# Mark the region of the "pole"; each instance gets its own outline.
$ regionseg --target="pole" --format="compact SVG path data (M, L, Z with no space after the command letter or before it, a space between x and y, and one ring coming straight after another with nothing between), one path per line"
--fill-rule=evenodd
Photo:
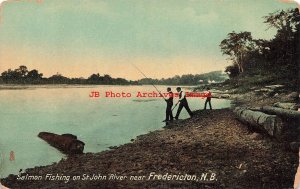
M173 107L171 111L173 111L175 108L179 103L180 102L177 102L174 107Z
M132 63L131 63L146 79L149 79L137 66ZM165 98L153 83L151 83L151 84L162 97L165 101L166 99Z

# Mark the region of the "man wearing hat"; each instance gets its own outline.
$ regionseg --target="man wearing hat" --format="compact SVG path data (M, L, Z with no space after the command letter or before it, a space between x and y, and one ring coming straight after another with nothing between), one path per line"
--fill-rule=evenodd
M173 101L173 92L172 92L170 87L168 87L167 90L168 94L168 98L166 99L165 100L167 104L166 111L166 120L165 118L164 122L173 121L174 118L173 117L172 111Z
M183 107L186 109L190 116L191 117L193 117L193 114L189 107L186 97L185 93L182 91L180 87L177 87L176 89L179 94L179 102L178 100L177 104L180 103L176 114L175 119L178 120L178 118Z

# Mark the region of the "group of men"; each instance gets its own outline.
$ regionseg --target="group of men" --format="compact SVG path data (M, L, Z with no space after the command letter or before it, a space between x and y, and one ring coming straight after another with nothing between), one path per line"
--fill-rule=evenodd
M177 106L178 103L179 105L175 118L177 120L178 120L180 113L183 108L184 107L187 111L189 113L190 117L193 117L193 113L190 109L186 98L185 92L182 91L181 87L177 87L176 90L178 93L179 99L175 106ZM172 91L170 87L168 87L167 90L168 94L168 98L166 99L165 100L167 104L166 113L166 118L164 121L164 122L173 121L174 119L172 111L173 103L173 98L174 96ZM212 109L211 102L211 93L209 87L207 87L207 90L205 94L206 98L204 109L206 109L207 103L209 104L210 108L211 109Z

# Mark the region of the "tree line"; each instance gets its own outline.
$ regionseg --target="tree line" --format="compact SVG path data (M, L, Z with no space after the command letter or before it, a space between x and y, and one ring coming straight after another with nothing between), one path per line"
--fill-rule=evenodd
M297 61L297 44L300 47L297 41L299 41L299 28L300 24L299 11L298 9L289 9L273 12L268 15L263 17L264 23L268 25L269 29L275 29L276 33L274 37L270 40L258 39L254 39L251 34L251 32L245 31L228 33L227 38L220 43L220 47L223 54L228 56L232 63L232 65L228 66L225 71L231 79L245 77L249 76L254 77L269 77L269 82L277 80L277 82L286 82L292 85L296 85L297 83L298 72Z
M181 76L177 75L173 77L167 78L158 79L146 78L139 80L138 79L138 83L143 84L147 84L166 85L195 85L213 83L219 83L224 81L229 78L228 77L226 74L221 71L212 71L212 72L201 74L194 74L196 75L191 74L183 75Z
M0 83L7 84L84 84L113 85L145 85L149 84L166 85L191 85L206 84L211 82L214 83L214 82L218 83L228 79L227 75L221 71L215 71L203 74L199 74L193 75L191 74L179 76L177 75L173 77L165 79L158 79L146 78L135 81L129 80L129 81L123 78L112 78L109 74L100 75L99 73L90 75L87 79L83 78L69 78L62 75L58 73L47 78L41 73L37 69L29 70L26 66L22 65L18 68L13 70L9 69L1 73L0 79Z
M44 75L37 70L36 69L30 70L26 67L26 66L22 65L18 68L13 70L12 69L8 69L8 70L1 73L0 79L0 83L9 84L92 84L115 85L124 85L137 84L137 82L135 81L129 81L123 78L112 78L110 75L106 74L102 76L98 73L97 74L93 74L86 79L81 77L82 78L69 78L62 75L58 73L47 78L42 76Z

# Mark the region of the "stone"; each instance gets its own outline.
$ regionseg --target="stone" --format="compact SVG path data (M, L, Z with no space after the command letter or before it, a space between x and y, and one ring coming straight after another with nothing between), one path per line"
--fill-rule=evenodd
M286 99L292 101L297 101L295 100L299 99L299 95L298 92L293 92L289 94L286 96Z
M221 98L230 98L230 95L228 94L223 94L222 93Z
M270 86L265 86L265 88L276 89L280 89L286 87L283 85L268 85Z
M259 133L254 132L254 133L251 134L250 137L252 140L262 140L263 138L263 136Z
M70 134L65 134L59 135L54 133L44 132L40 132L38 135L38 137L44 140L52 146L58 149L64 153L69 154L82 154L83 152L85 143L79 140L76 139L78 138L74 135Z

